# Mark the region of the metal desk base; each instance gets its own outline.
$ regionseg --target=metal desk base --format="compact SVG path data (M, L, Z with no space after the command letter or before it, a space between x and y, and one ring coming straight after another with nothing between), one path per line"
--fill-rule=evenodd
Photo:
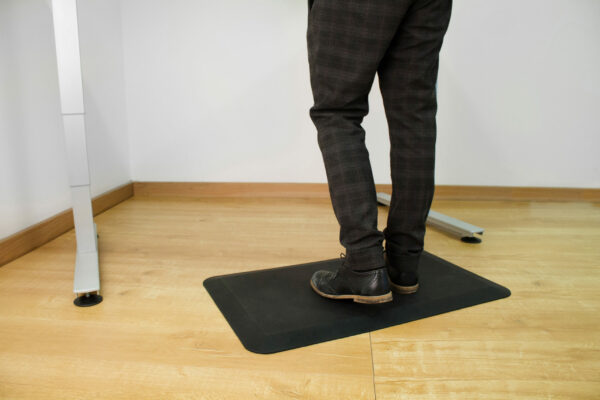
M481 238L475 236L475 234L483 235L484 229L446 215L430 210L427 220L427 224L431 226L447 233L453 236L459 237L463 242L476 244L482 242ZM377 193L377 199L379 203L384 205L389 206L391 201L391 195L384 193Z

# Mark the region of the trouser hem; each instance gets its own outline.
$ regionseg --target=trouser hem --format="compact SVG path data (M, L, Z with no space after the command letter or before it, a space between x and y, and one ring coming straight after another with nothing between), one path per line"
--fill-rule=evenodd
M385 264L383 253L383 248L381 246L355 250L347 250L345 260L345 265L353 270L365 270L383 267Z

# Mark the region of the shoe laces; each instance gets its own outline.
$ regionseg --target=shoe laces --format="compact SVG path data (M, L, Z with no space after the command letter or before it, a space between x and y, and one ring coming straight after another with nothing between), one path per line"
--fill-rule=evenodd
M335 271L334 272L333 279L335 279L340 271L342 269L346 268L345 263L346 256L345 253L341 252L339 256L342 261L340 268L339 268Z
M346 254L342 252L343 253L340 253L341 264L340 268L336 271L336 275L340 270L345 269L347 268L346 261Z

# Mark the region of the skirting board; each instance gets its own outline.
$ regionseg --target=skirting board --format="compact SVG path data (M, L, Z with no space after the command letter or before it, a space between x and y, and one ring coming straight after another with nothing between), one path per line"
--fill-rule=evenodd
M245 183L215 182L211 183L201 182L134 182L134 196L163 196L208 198L213 197L238 197L297 198L329 198L328 186L324 183ZM600 189L570 188L518 187L470 186L460 186L438 185L435 190L435 200L470 200L475 201L484 200L519 201L571 201L600 202ZM377 192L391 193L391 185L382 184L377 186Z
M12 235L4 239L0 240L0 266L5 264L41 246L73 228L74 224L72 208L60 213L23 230ZM99 214L108 209L133 196L133 183L128 183L97 196L92 201L92 207L94 216Z

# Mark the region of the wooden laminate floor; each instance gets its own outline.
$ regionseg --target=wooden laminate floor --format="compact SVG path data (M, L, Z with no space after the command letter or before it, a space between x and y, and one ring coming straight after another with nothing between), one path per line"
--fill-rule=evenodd
M449 399L517 399L600 398L600 204L586 203L478 202L436 201L433 209L487 228L482 245L469 245L430 229L426 239L426 250L512 289L510 298L366 334L272 355L256 355L244 349L202 286L203 279L213 275L280 266L336 257L342 250L337 241L337 225L328 199L180 199L134 197L96 217L98 227L103 303L90 309L73 306L72 280L75 257L75 238L73 230L40 248L0 268L0 399ZM380 207L380 221L383 225L387 210Z

